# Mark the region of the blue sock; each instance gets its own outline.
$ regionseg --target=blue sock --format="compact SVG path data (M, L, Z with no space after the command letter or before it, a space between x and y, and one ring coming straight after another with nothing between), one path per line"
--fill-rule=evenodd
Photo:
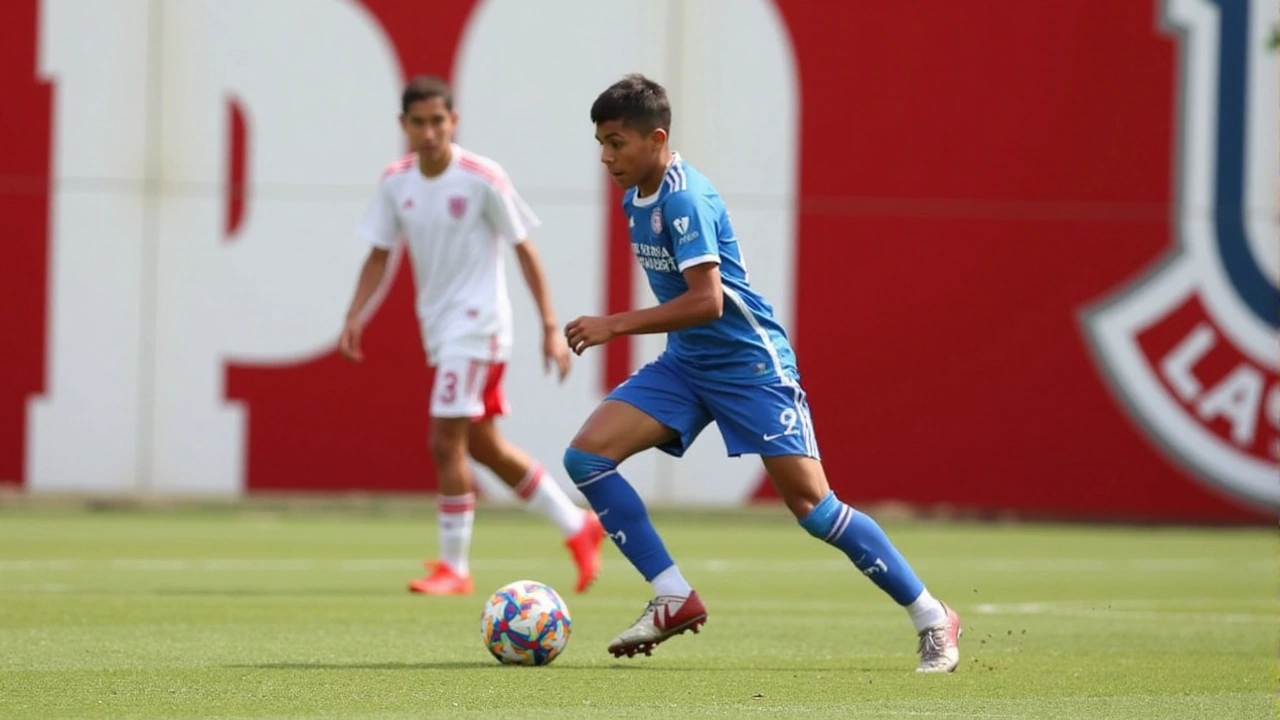
M617 547L648 582L665 570L675 565L651 523L643 501L630 484L618 473L615 461L569 447L564 454L564 466L569 476L594 509L602 524Z
M900 605L907 606L917 599L926 588L877 523L871 518L837 499L834 492L829 492L799 524L810 534L843 551L861 571Z

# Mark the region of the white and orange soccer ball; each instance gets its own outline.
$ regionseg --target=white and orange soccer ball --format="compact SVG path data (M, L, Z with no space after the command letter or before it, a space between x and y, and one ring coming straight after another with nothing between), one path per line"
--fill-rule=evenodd
M570 612L557 592L545 584L529 580L519 580L501 587L488 598L481 613L480 626L482 637L486 647L495 658L504 664L535 666L547 665L562 653L568 643L571 626Z

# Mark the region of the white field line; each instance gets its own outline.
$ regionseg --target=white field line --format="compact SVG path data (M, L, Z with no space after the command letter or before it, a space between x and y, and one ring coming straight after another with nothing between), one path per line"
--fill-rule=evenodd
M983 603L961 607L962 613L993 617L1036 616L1068 617L1096 621L1110 621L1203 624L1257 624L1271 626L1277 614L1240 612L1228 613L1188 609L1183 601L1176 605L1167 600L1127 600L1129 601L1095 602L1072 601L1060 602ZM829 613L853 612L876 614L892 610L891 604L875 601L799 600L771 600L758 598L749 600L718 600L717 608L742 612L798 612L813 616ZM69 584L46 583L21 583L12 585L0 583L0 594L57 594L75 592L77 588ZM610 607L633 607L634 601L609 599L595 604ZM300 590L299 594L305 596L306 590ZM1192 601L1192 605L1203 604Z
M1154 601L1133 601L1105 603L1066 602L982 603L969 607L970 611L981 615L1000 616L1015 616L1038 615L1101 620L1179 622L1213 622L1225 624L1254 623L1274 623L1276 613L1225 613L1206 611L1190 611L1174 606L1168 601ZM1157 611L1157 607L1176 608L1169 611ZM1125 609L1136 607L1154 608L1152 609Z
M277 572L322 570L356 572L392 570L417 565L415 558L324 559L292 558L212 558L208 559L116 558L98 560L78 559L0 559L0 572L51 572L101 569L147 572L216 571L255 572ZM1057 573L1132 572L1157 574L1180 572L1194 573L1228 569L1267 572L1280 569L1280 564L1266 560L1237 561L1206 559L1157 559L1099 560L1072 559L1038 560L989 558L917 564L954 571L1019 574L1052 572ZM704 559L681 562L681 566L705 572L813 573L852 570L849 562L842 560L749 560ZM563 566L564 560L544 557L524 559L474 559L471 566L481 570L539 569Z

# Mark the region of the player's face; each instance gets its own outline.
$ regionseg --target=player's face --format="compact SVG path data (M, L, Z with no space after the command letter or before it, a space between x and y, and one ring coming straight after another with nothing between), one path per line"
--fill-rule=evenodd
M646 135L626 125L620 120L611 120L597 125L596 138L601 147L601 161L615 181L624 189L640 185L652 175L660 160L665 133L659 128Z
M443 156L452 141L457 116L446 107L443 100L437 97L413 102L400 119L411 150L428 159L437 159Z

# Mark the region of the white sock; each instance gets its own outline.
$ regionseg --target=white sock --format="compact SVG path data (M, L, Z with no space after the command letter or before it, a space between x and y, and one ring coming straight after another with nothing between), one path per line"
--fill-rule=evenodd
M659 574L650 581L656 596L671 596L686 597L692 592L692 588L682 575L677 566L673 565Z
M525 502L528 509L542 515L558 527L567 539L580 531L584 524L586 515L584 510L573 503L551 476L547 474L542 466L535 463L526 476L514 489L517 495Z
M917 633L929 628L943 624L946 619L946 612L941 602L934 598L926 588L906 609Z
M468 493L463 495L438 497L438 536L440 559L458 574L467 574L469 570L469 551L474 521L475 493Z

